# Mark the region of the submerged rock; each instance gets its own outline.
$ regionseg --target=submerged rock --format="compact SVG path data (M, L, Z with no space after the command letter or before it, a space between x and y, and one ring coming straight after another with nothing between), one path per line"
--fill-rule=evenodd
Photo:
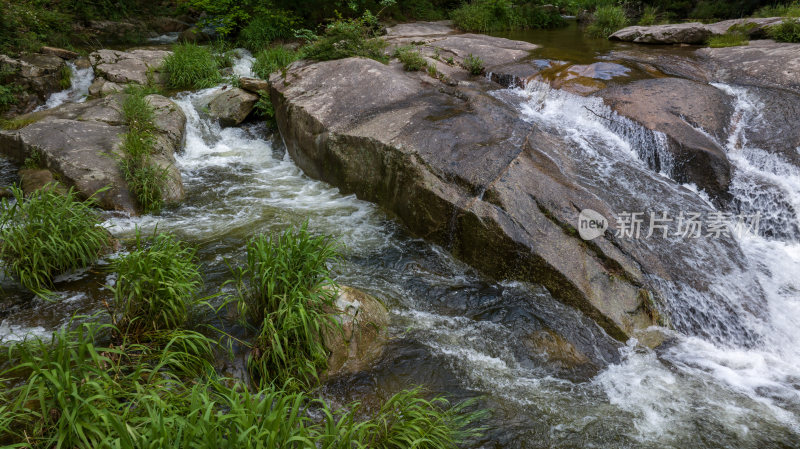
M335 304L337 311L337 319L341 326L341 333L337 330L329 330L324 336L324 344L330 352L326 377L332 377L342 374L352 374L368 368L376 360L380 357L387 340L387 330L389 322L388 311L382 303L373 297L351 287L341 286Z
M720 90L709 85L676 78L661 78L639 81L607 89L597 93L617 113L641 124L651 130L662 132L668 137L673 157L671 161L656 161L656 170L666 172L679 182L692 183L707 191L712 198L726 200L731 174L731 167L724 150L718 142L725 140L732 111L731 99Z
M260 96L239 88L233 88L227 89L214 97L209 104L209 114L218 120L223 127L235 126L243 122L253 110Z
M100 206L109 210L120 210L133 214L137 213L137 205L119 169L119 160L122 156L120 147L122 135L127 132L121 111L124 94L114 94L100 99L90 100L84 103L69 103L50 110L34 113L24 118L34 121L21 129L0 131L0 152L20 164L35 153L41 166L56 175L63 184L74 187L85 198L96 195ZM167 169L168 175L164 195L165 202L173 203L183 199L183 188L179 171L174 165L174 153L181 148L186 118L178 106L167 98L157 95L145 97L155 110L156 138L156 152L153 156L153 162ZM106 187L110 188L100 194L96 192Z
M618 238L619 224L610 223L608 231L590 242L580 238L576 229L579 211L590 208L608 218L624 211L679 210L712 211L701 199L623 154L597 166L590 151L579 147L556 129L530 124L521 114L519 93L504 91L485 79L465 77L452 87L419 73L405 72L399 64L384 65L371 59L352 58L317 63L297 62L270 78L270 92L281 134L294 161L309 175L392 211L415 234L442 245L458 257L496 278L520 279L544 285L557 299L584 312L616 339L625 340L636 330L669 321L669 311L691 307L680 301L703 301L705 308L677 325L692 332L713 327L710 323L725 322L720 338L753 339L743 307L758 315L764 295L753 274L747 272L739 246L732 240L705 240L701 256L694 241L654 237L648 240ZM425 44L440 47L440 52L464 53L466 47L491 53L491 39L464 46L461 37L449 36ZM494 50L496 64L519 62L521 53L509 45ZM545 91L532 94L530 109L543 97L569 94ZM726 285L724 296L716 285L720 277L737 279L736 285ZM448 41L459 48L447 49Z

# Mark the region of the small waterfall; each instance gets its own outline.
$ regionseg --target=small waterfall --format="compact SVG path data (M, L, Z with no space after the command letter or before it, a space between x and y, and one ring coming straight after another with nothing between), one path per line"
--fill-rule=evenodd
M88 95L89 88L94 79L94 72L92 67L82 69L78 69L73 62L66 62L71 72L71 86L59 92L54 93L50 96L45 104L37 108L36 111L51 109L59 106L65 103L80 103L85 101Z
M650 130L616 113L598 97L582 97L563 90L552 88L549 84L538 81L530 81L525 88L525 92L531 100L523 105L523 115L548 123L559 129L577 130L606 140L633 154L645 163L651 170L669 177L674 175L674 159L669 147L667 138L663 133ZM578 137L574 134L570 137Z

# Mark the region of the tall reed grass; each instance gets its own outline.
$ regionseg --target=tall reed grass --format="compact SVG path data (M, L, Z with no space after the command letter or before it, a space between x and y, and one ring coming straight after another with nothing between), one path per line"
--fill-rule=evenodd
M11 186L12 200L4 199L0 203L0 267L6 275L15 278L26 288L42 296L49 296L54 277L67 271L82 268L92 264L109 244L110 236L102 226L98 212L92 207L94 200L81 201L73 189L62 195L53 188L44 187L25 198L22 190Z

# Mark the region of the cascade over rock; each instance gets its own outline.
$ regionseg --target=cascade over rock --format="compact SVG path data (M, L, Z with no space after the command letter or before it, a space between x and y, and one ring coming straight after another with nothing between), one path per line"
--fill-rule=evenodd
M578 212L589 207L609 218L623 211L673 210L692 209L710 213L710 207L685 190L632 161L619 168L614 177L596 173L576 160L581 156L565 137L521 119L519 110L503 99L504 91L486 79L456 72L456 86L447 85L422 74L405 72L399 64L384 65L371 59L352 58L316 63L297 61L284 74L273 74L269 82L278 125L292 158L307 174L380 205L396 214L414 233L445 246L459 258L496 277L522 279L544 285L557 298L589 315L611 335L622 340L653 324L669 320L669 306L675 298L701 294L722 305L722 312L699 312L686 326L700 328L721 319L728 324L719 334L748 339L747 325L737 318L737 307L758 311L764 295L755 277L746 271L738 244L729 240L708 241L701 262L693 242L654 238L646 241L617 238L614 221L602 237L586 242L577 235ZM521 61L518 50L503 42L487 72ZM428 44L459 55L459 48L447 49L447 41L459 46L471 36L433 36ZM735 276L742 282L721 297L713 287L718 276ZM469 44L469 48L489 51L491 43ZM713 260L713 273L703 264ZM404 39L389 31L396 41Z
M674 156L670 167L655 167L659 171L668 171L678 182L690 182L705 190L715 199L725 199L731 177L731 169L724 150L718 142L724 140L732 111L731 99L721 91L707 84L676 78L658 78L638 81L610 88L597 93L615 112L639 123L649 129L666 134L670 141L669 148Z

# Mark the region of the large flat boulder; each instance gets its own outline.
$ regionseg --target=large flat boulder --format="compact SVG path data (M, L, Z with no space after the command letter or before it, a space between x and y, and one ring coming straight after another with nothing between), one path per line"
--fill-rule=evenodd
M704 44L711 36L725 34L734 26L752 36L763 36L767 27L780 23L783 19L777 18L753 18L728 20L711 24L704 24L699 22L645 26L632 26L621 29L609 36L609 40L649 44L693 44L697 45Z
M657 171L664 171L679 182L690 182L705 190L713 198L726 201L729 183L731 179L731 167L724 150L718 142L725 141L733 107L731 98L720 90L707 84L678 78L658 78L639 81L606 89L597 93L617 113L641 124L648 129L663 133L667 136L672 157L669 161L652 160Z
M613 153L602 156L584 150L556 129L530 124L520 103L527 101L535 108L536 94L527 100L482 78L448 86L416 73L405 72L398 64L385 65L373 60L352 58L317 63L295 62L284 74L272 74L270 95L276 111L277 122L292 159L311 177L323 180L391 211L415 234L444 246L458 257L496 278L525 280L543 285L558 299L588 315L614 337L623 340L652 324L669 322L688 333L711 329L731 340L753 340L744 309L763 310L763 293L753 274L746 271L741 251L733 240L690 241L664 237L636 240L619 237L617 223L595 240L583 241L576 230L579 211L590 208L609 218L624 211L713 211L706 203L690 191L652 171L637 158ZM676 321L669 311L695 307ZM737 284L718 287L721 278L737 278ZM651 132L632 123L631 127L645 135ZM542 95L570 95L545 90Z
M89 59L98 77L102 77L111 82L121 84L134 83L144 85L151 83L164 84L165 78L159 70L164 60L172 52L163 50L137 49L129 51L102 49L89 54Z
M127 131L121 110L124 94L114 94L100 99L90 100L84 103L71 103L24 117L34 122L18 130L0 131L0 152L20 164L35 153L41 165L55 174L62 183L74 187L86 199L106 187L110 188L96 196L103 209L124 211L133 214L138 212L137 205L119 169L119 161L122 156L121 137ZM186 118L178 106L167 98L157 95L145 97L155 111L156 137L156 153L153 157L153 162L169 170L164 196L165 203L173 203L181 200L184 194L180 174L174 163L174 153L181 148Z

